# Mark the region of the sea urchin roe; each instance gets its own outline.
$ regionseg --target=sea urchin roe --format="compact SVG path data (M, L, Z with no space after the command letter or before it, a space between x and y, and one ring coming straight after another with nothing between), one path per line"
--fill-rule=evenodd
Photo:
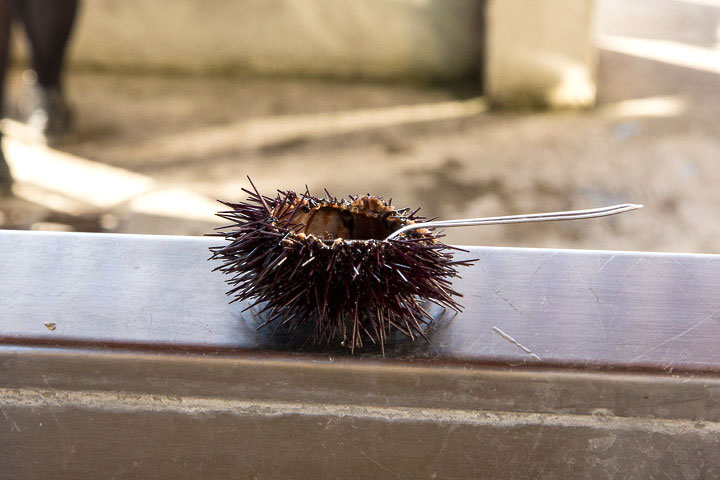
M347 205L327 203L312 209L308 212L301 215L297 222L304 224L303 233L313 235L324 240L329 241L341 238L348 240L384 240L388 235L402 226L413 221L404 221L396 216L393 208L383 204L378 198L365 196L356 199Z

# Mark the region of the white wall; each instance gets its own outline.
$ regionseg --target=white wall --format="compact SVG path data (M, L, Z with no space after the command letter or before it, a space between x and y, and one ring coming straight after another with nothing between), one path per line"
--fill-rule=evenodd
M479 44L478 23L482 3L474 0L85 0L71 53L71 60L76 63L138 68L160 68L197 71L220 70L271 73L297 73L341 76L453 78L478 72Z
M492 105L513 108L541 106L568 107L593 105L595 97L595 53L591 32L594 0L488 0L483 23L484 0L84 0L69 57L74 65L92 65L113 69L240 72L378 78L410 80L477 78L483 70L485 94Z

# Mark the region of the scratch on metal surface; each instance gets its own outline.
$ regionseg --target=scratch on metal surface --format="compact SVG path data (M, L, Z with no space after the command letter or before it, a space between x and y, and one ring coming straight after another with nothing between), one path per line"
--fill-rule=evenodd
M616 258L617 254L613 254L600 268L597 273L600 273L612 260Z
M496 296L506 302L507 305L520 314L529 319L534 320L534 318L530 315L520 310L514 305L513 305L512 301L505 297L499 294L500 290L496 289L494 292Z
M590 287L582 276L578 276L585 287L595 298L597 303L602 303L599 297L595 291Z
M456 430L457 426L451 425L448 430L440 447L433 461L427 464L431 465L438 461L446 448L450 437L455 430Z
M545 429L541 427L539 429L532 446L530 450L530 453L535 452L543 436L544 430Z
M631 266L626 269L624 274L623 277L623 281L627 280L628 275L629 277L630 272L634 270L643 260L643 258L639 258L635 260Z
M67 455L63 454L63 463L62 470L65 471L67 470L67 465L69 461L76 452L77 445L79 444L80 440L76 440L72 445Z
M12 432L12 428L16 429L18 433L21 433L22 431L15 421L10 417L9 417L5 411L0 409L0 410L5 418L12 423L12 427L11 430Z
M51 415L54 421L63 432L65 429L61 423L58 420L55 413L54 411Z
M501 330L496 326L492 326L492 330L511 343L515 345L523 351L539 361L543 361L539 356L535 354L529 349L521 344L516 340Z
M597 304L602 303L598 295L587 283L580 272L571 264L571 267L573 271L577 276L583 285L594 297L597 303L593 304L598 317L598 322L600 326L603 337L603 341L607 339L606 331L600 310L598 308Z
M362 455L383 470L391 474L396 477L400 478L400 474L397 473L391 470L377 461L354 444L350 442L350 445L354 448Z
M672 401L654 402L650 405L654 407L661 406L678 405L688 403L700 402L706 400L715 400L720 398L720 395L706 395L698 397L686 398ZM672 373L672 369L667 373Z
M631 360L631 362L637 361L646 355L667 344L681 337L690 332L701 325L708 322L712 317L702 320L693 326L674 336L645 351Z
M558 254L556 253L558 252L554 252L548 256L537 268L534 272L533 275L533 276L538 273L539 270L551 259Z
M687 273L688 271L688 267L684 264L678 260L678 259L671 255L670 255L666 258L668 258L674 263L680 267L681 269Z

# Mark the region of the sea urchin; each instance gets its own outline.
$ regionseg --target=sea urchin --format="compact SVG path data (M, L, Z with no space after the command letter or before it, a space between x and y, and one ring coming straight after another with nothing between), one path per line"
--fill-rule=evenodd
M432 318L422 304L426 301L457 311L462 307L452 298L461 295L451 288L451 279L457 276L457 267L470 265L474 260L453 260L453 251L460 249L443 244L430 229L406 230L390 240L385 239L400 228L424 220L408 208L396 210L380 197L369 195L338 199L327 192L324 198L313 197L307 189L303 194L279 190L275 198L261 195L253 185L254 192L243 189L249 196L244 203L221 202L230 209L217 214L232 223L217 230L230 244L211 248L213 258L224 263L215 269L232 276L227 281L232 287L228 294L235 297L233 301L252 300L247 309L257 306L267 317L260 327L275 324L276 328L295 329L310 322L314 327L314 343L328 345L336 339L352 350L369 340L383 348L388 335L397 330L413 339L424 335L424 327L432 323Z

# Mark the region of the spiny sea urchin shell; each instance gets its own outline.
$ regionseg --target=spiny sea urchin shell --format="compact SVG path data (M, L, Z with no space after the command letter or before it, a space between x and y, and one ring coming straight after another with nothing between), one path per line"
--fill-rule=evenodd
M335 338L353 350L368 339L384 348L386 337L396 329L412 339L424 335L423 328L433 320L421 303L425 300L458 311L462 308L452 297L461 295L452 289L450 279L457 276L456 267L469 265L473 260L453 261L452 251L458 249L439 242L439 236L426 229L410 230L390 240L385 240L390 233L424 218L408 208L396 210L380 197L368 195L338 199L325 190L326 197L320 198L311 195L279 190L275 198L260 195L253 185L254 192L243 189L249 196L244 203L220 202L230 208L217 214L232 223L218 229L230 244L211 248L213 258L224 263L215 269L232 276L227 281L232 287L228 294L236 296L233 301L253 300L249 308L257 305L268 317L261 327L276 323L276 328L294 329L314 321L314 343L329 345Z

